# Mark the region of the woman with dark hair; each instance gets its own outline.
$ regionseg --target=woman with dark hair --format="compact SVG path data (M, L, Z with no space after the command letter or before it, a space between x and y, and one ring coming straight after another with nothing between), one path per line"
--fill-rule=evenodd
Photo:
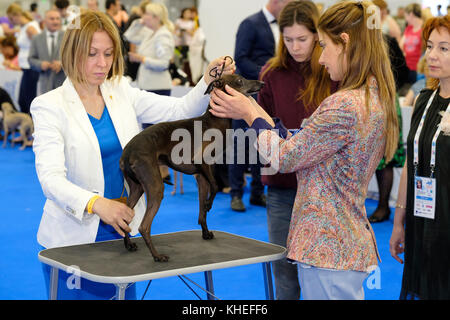
M1 53L3 54L4 58L3 65L6 69L11 70L16 70L20 71L21 69L19 65L18 57L19 49L17 45L15 37L11 36L7 36L0 41L0 45Z
M405 30L400 42L400 46L404 53L406 60L407 65L410 70L408 80L409 83L414 84L417 79L417 65L419 61L422 54L422 26L423 22L422 17L422 10L420 5L416 3L412 3L405 7L405 18L408 24Z

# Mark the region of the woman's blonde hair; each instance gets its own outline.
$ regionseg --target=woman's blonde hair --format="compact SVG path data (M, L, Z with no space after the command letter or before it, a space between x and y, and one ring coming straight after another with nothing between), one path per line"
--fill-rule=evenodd
M33 18L29 12L24 11L20 5L16 3L12 3L7 9L6 14L7 12L7 16L23 16L27 19L31 21L33 20Z
M163 25L167 27L167 28L170 32L174 32L175 28L173 23L169 20L167 7L163 4L159 3L150 3L145 6L145 13L150 13L158 17Z
M104 12L88 10L79 16L73 19L64 35L61 45L61 59L62 67L65 73L73 82L83 84L87 83L84 77L85 62L88 56L93 36L95 32L102 31L107 32L113 43L113 62L106 79L120 78L124 72L124 63L122 53L122 44L120 36L116 27L111 20Z
M313 111L318 107L323 100L331 94L331 81L329 76L324 67L320 65L318 61L321 54L321 50L317 40L315 41L310 62L311 75L305 78L305 89L299 89L298 100L302 101L306 110ZM278 19L278 23L281 35L281 39L284 28L293 26L295 24L302 25L312 33L317 35L317 24L319 17L319 12L316 6L312 1L306 0L301 0L288 3L281 12ZM275 56L268 61L268 66L261 75L260 78L262 79L266 73L275 68L288 68L287 60L288 62L289 53L283 41L280 39Z
M387 162L391 160L398 146L399 128L398 117L395 104L396 95L395 84L387 47L381 31L380 21L373 20L375 16L369 14L377 12L372 9L373 3L368 1L344 1L331 6L321 17L319 21L319 30L325 33L336 44L343 45L347 58L347 69L340 84L340 90L351 90L365 87L366 112L370 113L370 103L369 80L371 76L375 77L378 86L380 101L384 112L386 127L385 131L386 135L385 156ZM348 34L350 40L346 44L341 37L342 32Z

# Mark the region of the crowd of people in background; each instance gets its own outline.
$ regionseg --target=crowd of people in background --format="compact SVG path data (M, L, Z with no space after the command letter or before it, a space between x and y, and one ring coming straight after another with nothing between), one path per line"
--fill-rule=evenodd
M53 7L43 14L39 14L38 3L32 3L28 9L14 3L10 5L0 20L0 69L19 70L23 72L18 100L17 110L28 113L31 101L38 95L51 90L61 85L65 77L59 61L59 48L63 34L69 23L77 14L86 10L101 10L107 13L119 30L122 38L126 67L125 74L141 88L169 96L172 87L178 85L192 86L197 83L208 63L204 53L206 38L199 21L198 11L195 7L182 9L179 18L169 22L167 8L154 4L147 8L151 0L143 0L138 5L127 8L118 0L105 0L105 8L100 8L97 0L88 0L85 7L70 10L70 0L55 0ZM400 64L406 60L406 67L398 71L398 86L399 102L401 106L411 106L425 84L426 62L422 59L425 49L425 45L421 38L422 26L432 15L429 7L424 8L417 3L412 3L405 7L399 7L395 16L391 14L385 0L375 0L374 4L380 8L382 28L383 34L396 40L396 44L401 50ZM233 209L237 211L245 211L245 207L241 201L242 185L246 183L240 176L243 170L253 172L251 167L238 166L230 169L234 172L231 176L232 186L226 181L221 184L226 191L234 195ZM242 65L246 66L245 56L237 56L250 45L238 32L236 39L236 57L238 66L241 58ZM161 22L167 30L165 41L151 36L162 32L152 27L148 17L157 16L156 27ZM265 199L261 198L260 176L252 174L255 191L256 202L264 205ZM259 69L274 53L274 47L270 45L261 51L267 50L267 55L262 57L263 61L257 63ZM383 198L384 207L379 208L377 215L381 221L387 217L387 197ZM276 23L271 26L275 40L278 33L278 27ZM437 9L438 15L444 15L443 8L439 5ZM260 70L255 67L253 78L257 78ZM323 4L317 2L319 12L323 11ZM242 127L242 123L235 121L234 128ZM55 51L53 51L53 36L55 40ZM249 76L244 69L243 76Z
M151 54L144 49L145 45L141 46L123 35L136 22L142 22L146 15L150 16L145 7L152 1L144 0L138 5L127 9L119 0L105 0L105 8L99 8L97 0L88 0L85 7L74 7L69 0L55 0L53 6L43 14L39 13L38 3L32 3L28 9L12 2L0 19L0 69L15 70L22 70L24 74L21 86L25 89L19 94L17 109L28 113L30 104L33 98L52 89L61 84L61 69L58 65L59 51L62 35L75 16L87 10L100 10L108 14L118 28L122 38L124 51L126 55L126 75L133 81L138 80L138 71L141 61L137 61L137 54L139 50L145 54ZM150 87L157 90L164 89L169 96L172 85L195 85L200 78L208 62L204 54L205 35L199 26L197 8L184 8L180 13L180 18L173 22L168 20L167 9L163 4L158 11L165 10L166 20L165 25L172 24L173 28L169 28L170 36L168 40L173 48L169 47L163 59L158 59L162 53L160 44L157 40L154 48L159 47L158 52L152 52L153 58L159 60L167 74L164 87L158 88ZM37 40L32 39L42 33L47 36L48 50L40 50L43 40L42 36ZM140 24L145 28L144 33L152 34L157 32L147 24ZM55 52L51 52L52 46L49 34L55 32ZM42 81L42 79L51 77L55 85L47 85L49 81ZM152 3L153 8L152 15L159 5ZM130 35L131 39L139 38L139 34ZM44 58L39 54L52 55ZM141 84L143 75L141 70Z
M117 0L105 0L105 8L99 8L97 0L87 0L87 7L80 7L78 11L69 10L70 0L55 0L53 7L41 15L35 2L28 9L12 3L0 20L0 69L22 71L17 110L26 113L30 113L30 105L35 97L61 86L66 77L60 61L60 48L64 33L77 15L91 9L105 12L118 29L125 55L125 75L137 88L163 95L171 96L173 86L195 86L204 73L209 63L204 53L206 38L201 26L196 7L182 9L176 21L169 20L168 10L165 5L147 0L142 0L139 5L127 8ZM323 99L338 90L340 79L331 82L324 69L316 69L321 51L317 36L317 20L324 11L323 4L316 3L314 8L305 7L301 10L311 11L310 15L298 19L293 26L285 10L286 26L279 18L280 13L289 1L285 0L269 1L263 9L242 21L237 32L234 58L238 73L249 79L262 79L269 85L255 99L270 116L280 117L284 124L296 128L313 113ZM423 30L429 20L434 18L430 8L417 3L398 8L395 16L391 13L386 0L372 0L380 10L382 33L388 49L396 90L395 105L399 123L401 124L401 107L413 106L426 84L429 74L425 56L428 39L423 39ZM293 209L297 190L297 180L294 174L269 177L260 176L261 163L253 164L235 164L219 167L216 175L221 191L231 194L231 208L235 211L246 211L242 198L247 174L252 173L250 205L266 207L268 211L270 240L285 246L288 236L291 213ZM384 221L390 217L389 201L393 180L393 167L404 167L406 154L402 136L407 134L399 125L398 147L389 162L383 157L375 171L380 195L379 205L368 221L372 223ZM284 262L275 265L275 281L280 299L298 299L300 290L297 279L297 268ZM301 56L296 56L293 48L297 35L302 33L304 50ZM243 120L233 119L233 128L247 130L250 125ZM439 4L436 17L450 15L450 6L446 7L447 12ZM409 283L404 294L417 294L415 285ZM163 177L170 179L168 168L161 168ZM264 191L264 186L268 186L268 204ZM397 209L407 209L402 203ZM304 86L304 91L299 92L298 87ZM408 197L408 208L413 205ZM290 11L300 10L293 6ZM403 190L407 186L403 180ZM396 245L400 242L398 234Z

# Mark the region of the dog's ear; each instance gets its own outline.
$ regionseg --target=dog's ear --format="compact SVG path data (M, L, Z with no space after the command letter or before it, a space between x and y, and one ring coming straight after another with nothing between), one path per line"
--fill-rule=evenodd
M221 79L217 79L213 81L209 84L209 85L204 94L210 94L213 89L216 88L223 88L224 84L223 80Z

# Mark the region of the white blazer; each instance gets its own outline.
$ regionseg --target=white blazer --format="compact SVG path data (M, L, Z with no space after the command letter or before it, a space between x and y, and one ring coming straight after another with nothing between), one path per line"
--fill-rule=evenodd
M66 79L62 86L35 98L30 106L35 128L33 148L37 175L43 190L46 200L37 236L38 243L47 248L95 242L100 219L98 216L87 214L85 207L90 198L96 194L104 196L104 181L101 155L98 141L86 111L70 79ZM204 79L186 95L181 98L161 96L131 87L125 77L118 81L105 81L100 88L122 148L142 129L139 123L155 123L199 116L206 111L210 96L204 95L207 87ZM145 201L143 196L135 207L135 216L130 225L132 235L137 234L145 209Z
M140 64L137 75L137 83L139 88L147 90L163 90L172 88L172 81L170 73L168 69L170 61L174 55L175 43L174 35L168 30L166 26L162 26L155 32L141 24L138 19L134 21L124 34L125 38L138 46L137 53L145 57L144 62Z

